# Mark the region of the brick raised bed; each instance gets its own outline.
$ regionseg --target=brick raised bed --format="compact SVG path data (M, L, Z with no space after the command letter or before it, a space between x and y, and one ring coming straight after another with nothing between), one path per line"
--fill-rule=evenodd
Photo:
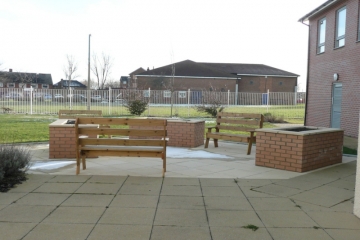
M292 128L258 129L256 135L256 165L261 166L298 172L304 172L331 165L342 162L342 157L343 137L344 131L340 129L309 127L303 127L303 131L297 131Z
M167 146L186 147L196 147L200 146L204 144L205 121L201 120L167 120L167 135L169 139ZM141 129L146 127L138 126L130 126L133 128L137 128ZM131 138L136 138L135 136Z

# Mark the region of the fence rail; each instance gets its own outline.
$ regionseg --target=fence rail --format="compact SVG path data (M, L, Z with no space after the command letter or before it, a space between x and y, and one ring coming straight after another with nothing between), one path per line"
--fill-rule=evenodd
M215 103L221 104L230 111L245 112L268 113L286 118L304 118L306 95L304 92L297 92L293 93L289 92L249 93L222 92L204 91L174 91L174 92L159 90L133 90L125 89L91 90L53 89L18 89L0 88L0 107L4 112L9 111L14 113L33 114L57 114L60 109L88 109L87 97L89 93L90 99L90 109L97 110L102 110L104 115L125 115L129 114L125 106L127 102L136 99L141 99L148 102L148 108L144 114L146 116L170 116L170 108L172 107L173 115L180 117L195 117L200 115L196 110L196 106L203 105L211 105Z

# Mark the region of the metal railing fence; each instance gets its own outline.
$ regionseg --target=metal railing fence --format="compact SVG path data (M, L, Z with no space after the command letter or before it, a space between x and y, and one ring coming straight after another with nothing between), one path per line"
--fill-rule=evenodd
M304 92L278 92L258 93L232 92L196 91L171 91L156 90L108 89L110 90L90 90L91 102L90 109L98 110L102 110L104 115L127 115L129 114L125 106L127 102L136 99L141 99L148 102L148 107L143 116L170 116L170 110L172 106L173 116L182 117L194 117L199 116L195 106L204 105L220 104L225 107L226 111L269 113L286 118L304 118L306 95ZM0 107L6 112L29 114L57 114L60 109L87 109L87 90L57 89L32 89L0 88Z

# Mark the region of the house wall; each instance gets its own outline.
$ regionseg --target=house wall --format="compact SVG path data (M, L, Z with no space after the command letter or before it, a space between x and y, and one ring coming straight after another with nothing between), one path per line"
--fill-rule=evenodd
M269 90L271 92L294 92L297 85L297 78L295 77L276 77L266 76L268 77L262 76L240 76L242 80L239 80L239 92L265 93Z
M342 83L342 102L341 127L344 131L345 136L358 137L359 114L360 100L360 43L357 39L358 30L359 8L359 0L349 0L347 1L341 1L323 12L310 19L310 37L309 74L306 122L307 126L327 127L331 126L332 89L334 82L333 77L334 73L339 73L339 79L337 82ZM336 11L346 5L347 8L345 46L340 48L335 49L335 37ZM318 21L326 16L326 27L325 52L321 54L317 54Z
M294 92L295 87L297 84L297 78L276 77L252 76L239 76L239 80L235 79L228 79L206 78L174 78L175 85L175 90L184 91L189 89L194 90L198 90L209 91L211 87L213 91L228 91L235 92L236 87L236 83L238 80L238 91L242 92L265 93L269 89L270 92ZM149 88L158 90L167 89L163 86L170 86L170 77L157 77L137 76L137 84L139 90L144 90Z

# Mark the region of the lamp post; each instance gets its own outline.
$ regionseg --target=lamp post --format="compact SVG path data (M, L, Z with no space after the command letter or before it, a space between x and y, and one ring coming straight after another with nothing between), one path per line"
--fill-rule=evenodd
M89 44L88 48L89 46L88 55L88 79L87 94L87 110L90 110L90 40L91 34L89 34L89 42L88 46Z

